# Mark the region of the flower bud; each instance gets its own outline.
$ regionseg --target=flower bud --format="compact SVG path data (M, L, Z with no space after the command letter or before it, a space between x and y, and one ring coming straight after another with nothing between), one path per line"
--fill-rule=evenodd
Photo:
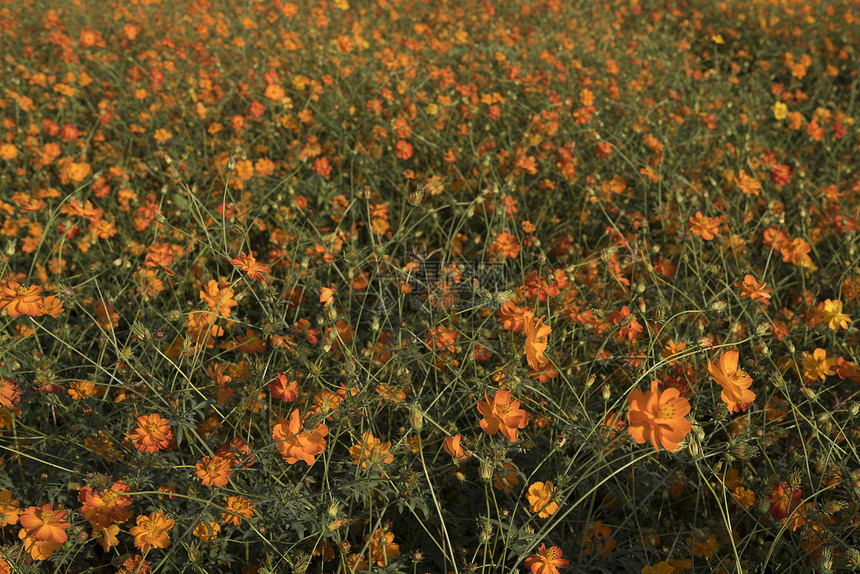
M688 445L688 451L691 456L696 457L697 457L699 453L699 449L698 442L694 440L691 440Z
M801 484L802 476L802 471L798 468L794 468L789 474L788 483L791 488L796 489L800 488Z
M854 548L848 548L846 552L846 556L849 562L854 569L860 569L860 551Z
M493 468L491 463L486 461L482 461L479 466L479 477L482 481L489 482L492 478L493 472Z
M409 423L414 431L419 432L423 429L423 415L421 411L416 407L412 407L408 416Z

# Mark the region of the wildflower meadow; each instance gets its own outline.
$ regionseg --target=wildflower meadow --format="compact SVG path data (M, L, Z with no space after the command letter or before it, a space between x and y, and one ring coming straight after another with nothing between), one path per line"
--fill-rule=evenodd
M293 573L483 574L632 573L820 573L860 571L860 239L860 0L608 0L604 3L552 0L0 0L0 574Z

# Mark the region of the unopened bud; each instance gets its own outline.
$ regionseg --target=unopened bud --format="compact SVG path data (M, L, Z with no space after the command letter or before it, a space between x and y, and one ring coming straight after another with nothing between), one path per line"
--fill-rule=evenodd
M699 453L699 449L698 442L694 440L691 440L688 445L688 451L691 456L696 457L697 457Z
M770 373L770 381L773 386L777 388L781 388L785 385L785 381L781 372L775 370Z
M796 489L800 488L802 477L802 471L798 468L794 468L789 474L788 483L791 488Z
M847 508L848 504L845 500L829 500L824 506L822 510L824 514L830 515L840 511Z
M833 553L832 549L828 548L823 548L819 557L818 563L820 572L828 573L832 571L833 563L832 557Z
M740 460L747 460L756 457L758 454L758 449L755 445L751 445L743 443L732 445L730 452L732 456Z
M133 334L139 339L145 341L149 341L152 336L150 332L143 324L136 320L135 320L132 325L131 329Z
M493 472L493 468L491 463L486 461L482 461L479 466L479 477L482 481L489 482L492 478Z
M491 540L493 536L493 530L491 526L488 526L481 529L479 533L479 540L481 544L488 544Z
M410 194L408 200L409 205L413 207L419 206L422 202L424 197L425 191L423 186L418 189Z
M860 552L855 548L848 548L846 551L846 556L849 562L854 569L860 569Z
M596 377L594 374L590 374L585 383L585 386L586 390L588 389L594 384Z
M602 390L602 397L605 401L609 401L611 397L611 389L608 384L604 384Z
M816 394L813 390L808 387L803 386L800 390L803 395L808 399L813 401L816 400Z
M423 429L423 415L421 411L416 407L412 407L408 416L409 423L414 431L419 432Z

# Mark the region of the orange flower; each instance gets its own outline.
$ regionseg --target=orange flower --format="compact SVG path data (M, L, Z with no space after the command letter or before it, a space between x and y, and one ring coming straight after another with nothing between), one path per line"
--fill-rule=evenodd
M237 301L233 298L234 294L233 289L226 287L222 289L217 281L211 279L207 285L205 291L200 291L200 296L202 300L208 304L211 310L221 315L222 317L229 318L231 307L238 305Z
M689 219L691 233L694 235L699 236L708 241L714 239L719 233L719 220L705 216L704 217L700 211L697 211L696 216Z
M131 439L135 441L135 447L142 452L153 453L168 447L169 443L173 436L171 431L168 426L169 420L162 418L157 412L146 416L141 416L137 418L138 428L134 429L129 435Z
M0 144L0 158L8 161L14 159L18 156L18 151L16 147L12 144L8 143L3 143L5 144Z
M520 251L520 246L516 237L510 233L502 232L496 239L492 248L492 252L500 255L504 258L513 258L517 257Z
M19 537L23 542L23 546L30 554L33 560L41 561L49 558L62 544L62 543L51 540L37 540L36 538L27 535L28 531L23 528L19 533Z
M273 429L273 438L277 443L277 447L285 460L289 464L294 464L300 460L312 465L315 461L315 457L324 451L326 444L324 437L329 433L326 425L321 423L313 430L303 429L303 423L299 415L299 410L295 409L291 414L289 420L281 418L279 424Z
M61 300L53 296L47 296L41 302L43 314L56 318L65 311L63 306Z
M584 551L589 557L593 554L606 558L612 550L617 544L617 541L611 537L611 529L599 521L594 523L593 527L585 533L585 544Z
M131 528L129 532L134 538L134 545L141 550L144 554L154 547L157 548L166 548L170 543L170 539L167 533L174 525L174 520L166 518L163 512L152 512L149 516L139 515L136 520L137 525Z
M232 459L223 457L217 455L213 457L206 456L198 463L195 466L197 470L196 476L201 479L203 486L212 486L221 487L226 485L232 473Z
M526 310L517 306L511 301L506 301L498 311L499 318L498 321L503 323L503 329L517 332L523 330L526 316L530 313Z
M789 530L794 531L805 522L804 514L805 510L805 506L802 502L802 491L798 488L793 488L783 481L782 483L774 483L772 486L772 492L769 498L770 504L769 512L772 517L782 522L789 518Z
M542 319L535 319L532 313L528 312L525 316L524 323L524 332L526 335L526 340L524 352L527 358L527 362L532 369L537 370L541 369L547 362L544 353L548 345L547 338L551 331L551 327L543 324Z
M296 381L290 381L284 373L278 373L277 377L267 385L273 398L279 399L285 402L291 402L297 398L299 389L298 382Z
M733 490L733 495L737 502L745 508L748 509L752 507L755 502L755 493L752 491L747 489L742 486L738 486Z
M334 295L337 290L333 284L329 287L319 287L320 295L320 303L323 303L323 307L328 307L332 305L334 301Z
M126 559L123 563L122 569L117 572L117 574L151 574L152 570L151 566L148 561L143 559L143 557L139 555L135 555Z
M553 546L546 550L545 544L542 543L536 555L530 556L525 560L525 566L531 570L532 574L558 574L560 569L566 568L569 564L569 561L561 558L563 552L559 547Z
M395 559L400 556L399 545L393 542L394 538L394 534L390 532L385 532L381 529L377 529L374 533L370 541L370 550L371 560L375 561L378 566L383 567L388 565L389 561Z
M538 513L539 518L546 518L555 513L558 508L558 504L551 500L556 491L551 482L547 481L546 483L542 482L535 482L529 488L526 496L530 506L531 513Z
M677 343L671 338L668 343L664 348L664 352L660 355L665 361L666 359L668 365L674 365L678 360L671 358L682 353L686 348L686 344L684 341Z
M501 491L507 494L513 494L514 487L519 484L519 480L516 466L510 462L505 461L502 465L502 470L493 474L493 487L497 490Z
M264 274L270 274L270 268L264 264L257 262L253 256L242 253L239 256L231 260L231 263L247 274L248 278L252 280L257 280L266 282L266 278Z
M825 350L821 348L816 348L812 354L808 353L802 364L804 370L803 375L805 381L813 381L817 379L825 380L826 376L836 374L833 368L836 363L836 359L831 358L827 358L827 354Z
M443 442L443 448L458 464L466 461L471 457L471 453L465 450L460 443L462 435L458 434L452 437L447 437Z
M124 493L130 492L130 487L121 481L117 481L111 487L94 490L88 486L81 489L78 495L78 499L83 505L80 511L84 518L94 526L105 528L114 522L121 523L127 521L131 514L127 507L133 503L132 498Z
M0 404L10 409L20 401L20 388L14 380L4 379L0 379Z
M688 546L691 547L694 557L702 557L709 559L714 556L719 547L719 544L716 539L716 535L712 533L708 533L703 541L694 536L689 536L687 539Z
M362 436L361 442L350 447L349 451L355 465L361 464L362 470L366 470L368 466L375 466L380 464L393 462L394 457L388 452L391 446L391 442L382 443L369 432L365 432Z
M213 521L201 521L194 527L192 534L204 542L216 538L221 528L217 522Z
M747 175L745 171L741 170L736 180L738 186L743 193L749 195L759 195L761 190L761 184L754 177Z
M30 316L43 316L42 299L39 293L43 291L43 288L39 286L24 287L15 281L10 281L5 284L0 292L0 311L5 310L8 316L12 318L17 317L22 314Z
M522 409L520 409L520 401L511 400L511 392L504 390L496 391L492 399L485 391L485 401L479 401L477 407L479 411L484 417L480 422L481 427L488 435L493 435L500 431L510 442L516 442L518 437L518 429L525 428L528 422L528 414Z
M107 552L113 547L117 546L119 542L117 535L120 530L118 524L112 524L106 527L96 526L93 527L93 538L97 540L101 545L104 551Z
M754 276L746 273L742 283L735 283L734 286L741 289L741 296L747 297L756 302L761 303L767 306L769 303L771 289L765 289L766 282L758 283Z
M17 524L20 516L24 511L19 506L19 501L11 498L11 492L4 490L0 492L0 527Z
M46 504L41 507L30 507L20 516L19 523L26 531L26 537L39 541L48 541L63 544L68 538L65 530L71 527L70 523L65 520L68 511L60 509L54 509L52 505Z
M225 523L237 526L241 523L241 516L249 519L253 517L253 511L255 506L250 499L239 496L231 496L226 500L224 505L230 512L222 512L222 519Z
M672 388L660 391L658 381L652 381L650 391L643 392L635 388L628 396L629 409L627 415L629 423L628 431L637 444L642 444L650 439L656 451L662 445L667 451L674 451L678 445L691 430L692 426L690 421L684 417L691 411L688 399L681 397L678 389Z
M746 409L757 396L749 388L753 379L742 369L738 368L738 362L739 352L731 350L723 353L715 364L708 360L708 370L713 380L723 388L721 395L730 412L740 412Z

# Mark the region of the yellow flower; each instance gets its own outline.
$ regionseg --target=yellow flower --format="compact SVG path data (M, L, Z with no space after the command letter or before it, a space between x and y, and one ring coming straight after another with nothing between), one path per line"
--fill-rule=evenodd
M788 108L786 104L780 101L778 101L773 104L772 108L773 114L775 119L781 121L787 117L788 113Z
M840 328L847 329L848 323L852 321L849 315L842 312L843 303L839 300L835 300L826 299L822 305L822 321L828 324L829 328L835 331Z
M826 376L835 374L834 367L837 359L827 358L825 349L816 348L812 354L808 354L802 363L804 371L803 376L805 380L810 381L817 379L824 380Z

